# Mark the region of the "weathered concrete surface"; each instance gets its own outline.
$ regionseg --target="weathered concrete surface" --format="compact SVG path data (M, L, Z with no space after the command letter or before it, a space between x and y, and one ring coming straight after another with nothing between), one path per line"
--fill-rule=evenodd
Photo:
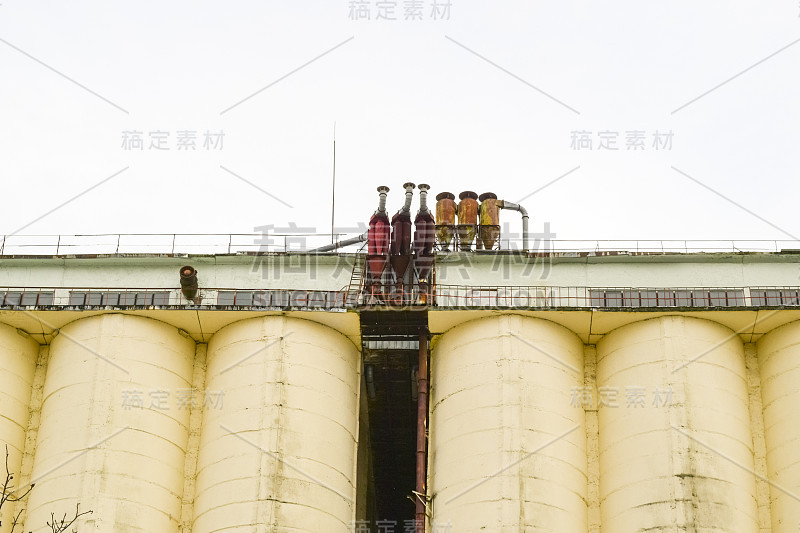
M9 456L8 468L15 476L13 483L16 487L20 487L20 471L25 445L25 439L29 418L29 406L39 345L27 335L20 334L16 329L0 323L0 477L0 486L5 480L5 454L7 445ZM0 532L5 533L10 531L12 519L15 514L15 505L9 502L2 508Z
M583 408L570 402L572 390L583 385L583 345L574 333L549 321L513 315L503 315L468 322L445 333L435 345L431 359L432 384L430 434L430 459L433 520L441 529L449 522L458 533L487 532L558 531L564 533L585 533L587 529L587 458Z
M178 532L184 479L184 464L189 425L189 410L179 407L179 391L191 388L195 343L181 334L173 327L154 320L118 314L107 314L76 321L65 326L52 343L43 394L43 401L32 478L37 485L30 496L25 530L40 530L53 512L57 515L73 513L76 503L95 512L78 522L80 531ZM141 391L142 407L126 405L136 391ZM153 404L155 390L160 402Z
M217 332L209 343L207 389L226 391L223 409L205 408L199 454L193 533L208 533L219 530L249 532L347 532L355 515L356 483L355 479L360 379L360 357L356 347L339 332L310 321L275 316L244 320L230 325Z
M616 394L616 406L609 403L599 407L601 523L603 532L642 531L704 531L749 533L758 531L758 525L752 439L748 406L748 391L742 342L734 332L714 322L679 316L668 316L627 325L606 335L597 345L597 375L598 393ZM643 405L639 405L640 392Z
M764 433L768 477L770 484L772 533L792 533L800 530L800 421L797 416L800 403L800 321L796 321L771 331L758 342L758 363L761 375L761 386L764 414Z

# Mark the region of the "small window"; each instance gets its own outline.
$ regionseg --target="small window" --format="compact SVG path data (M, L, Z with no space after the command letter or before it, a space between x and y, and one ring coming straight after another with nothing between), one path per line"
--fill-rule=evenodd
M727 302L729 307L736 307L745 305L744 290L727 290L726 293Z
M680 290L674 292L674 297L675 305L679 307L691 307L693 303L692 300L692 291Z
M621 307L623 304L623 291L590 290L590 298L592 303L592 307Z
M289 292L285 291L270 291L270 298L271 306L276 307L287 307L289 304L290 296Z
M487 307L497 305L497 289L476 289L472 290L469 298L468 305L472 307Z
M604 291L592 290L590 292L590 301L591 307L604 307Z
M652 290L645 290L639 291L640 301L641 307L659 307L659 296L658 291Z
M33 306L37 305L38 297L38 292L24 292L21 296L20 305L25 306Z
M657 300L656 307L674 307L676 304L675 292L670 290L660 290L656 292L657 296Z
M130 293L124 292L126 293L120 293L119 300L119 306L130 306L135 305L135 297L136 297L135 293Z
M149 306L153 305L154 297L153 293L144 292L140 292L135 294L135 305L142 306Z
M104 305L112 306L116 306L120 305L120 292L108 292L103 294L103 301Z
M506 291L502 296L498 293L498 304L510 307L526 307L531 306L531 295L529 289L525 288L515 288L511 287L510 291Z
M160 292L156 292L152 293L153 297L153 305L160 306L169 305L170 296L169 292L162 291Z
M336 291L332 291L329 295L329 300L331 307L344 307L345 303L346 293Z
M709 307L709 293L706 291L701 291L691 291L691 307Z
M623 293L623 306L636 308L641 307L655 307L657 304L657 298L656 291L638 290L624 290Z
M708 293L708 297L709 305L713 307L732 307L744 305L744 298L743 291L731 290L710 290Z
M269 292L263 291L256 291L253 295L253 301L252 305L256 307L270 307L270 296Z
M792 306L796 306L800 305L800 301L797 290L782 289L751 290L751 297L752 305L757 306L779 306L783 305Z
M306 307L308 304L308 293L305 291L299 290L297 291L292 291L290 297L290 305L293 307Z
M89 293L83 292L79 292L73 291L70 293L69 306L81 306L85 305L86 298Z
M709 292L709 302L710 306L715 307L727 307L727 296L726 291L713 290Z
M253 304L254 295L252 291L236 291L234 301L234 305L241 306L252 306Z
M782 296L782 300L784 305L791 306L800 306L800 295L799 291L795 290L784 290Z
M752 291L751 296L752 304L758 306L777 306L781 305L781 296L779 290L759 290L757 291Z
M53 305L54 299L54 291L49 291L45 292L39 292L38 305L42 306L46 306Z
M234 291L219 291L218 295L217 304L227 306L234 305L235 298L236 292Z
M638 290L623 290L622 293L622 305L625 307L641 307L640 296Z
M323 308L327 306L327 293L320 291L313 291L308 293L308 307Z

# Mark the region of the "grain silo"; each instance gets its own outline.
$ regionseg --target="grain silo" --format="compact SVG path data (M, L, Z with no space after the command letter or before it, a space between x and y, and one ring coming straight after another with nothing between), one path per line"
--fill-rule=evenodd
M29 405L39 344L25 333L4 324L0 324L0 405L3 409L0 413L0 434L8 447L8 467L11 472L19 472L25 447L25 435L29 418ZM3 533L10 531L12 516L15 516L15 507L10 503L3 507L0 529ZM19 479L17 474L15 486L20 488ZM1 449L0 453L6 454L6 449Z
M753 447L748 413L747 390L742 342L731 330L712 321L680 316L666 316L628 324L605 335L597 347L597 378L599 413L600 509L604 531L703 531L758 532L753 464Z
M537 529L570 533L584 533L587 527L586 490L586 439L583 408L570 404L571 391L583 383L583 345L574 333L550 321L510 314L466 322L443 334L431 354L431 387L430 458L433 522L452 524L453 531L470 532Z
M795 532L800 526L800 426L797 422L797 408L800 403L800 322L794 321L771 331L758 341L759 368L761 372L761 381L764 415L764 431L768 477L770 484L772 529L773 533Z
M32 479L36 486L30 496L26 530L35 530L43 526L52 514L72 513L77 503L91 502L92 515L87 517L86 526L102 531L157 531L166 533L178 531L184 482L184 462L188 436L189 409L179 409L176 400L178 392L190 388L195 345L174 327L155 320L120 314L104 314L74 321L64 327L51 343Z
M259 525L273 525L279 529L299 532L346 531L354 516L355 487L360 373L358 351L351 341L335 330L311 321L277 316L267 316L238 321L218 331L209 342L207 380L207 390L225 390L224 405L218 408L205 406L199 453L193 533L208 533L224 529L252 531Z

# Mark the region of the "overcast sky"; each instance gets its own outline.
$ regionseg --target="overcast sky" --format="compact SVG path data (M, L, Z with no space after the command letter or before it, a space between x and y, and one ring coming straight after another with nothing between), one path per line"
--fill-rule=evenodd
M532 230L540 232L547 221L560 239L789 239L800 234L797 212L800 195L800 5L797 0L553 2L452 0L392 1L210 1L133 2L0 0L0 170L3 204L0 233L41 234L112 233L251 233L260 225L295 225L330 232L333 133L336 122L336 224L344 229L367 221L377 204L377 185L390 186L389 211L400 208L403 182L430 183L433 192L493 191L502 199L521 202L532 215ZM505 211L503 219L519 230L519 215Z

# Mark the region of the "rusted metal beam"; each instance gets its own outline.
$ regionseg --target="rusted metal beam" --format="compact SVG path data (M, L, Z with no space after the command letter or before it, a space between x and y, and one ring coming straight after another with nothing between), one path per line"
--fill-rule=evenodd
M417 454L416 477L416 511L415 515L416 533L425 533L426 507L426 477L427 455L427 430L428 394L428 329L424 327L419 330L419 358L417 379L418 383L418 393L417 404L418 408L417 419Z

